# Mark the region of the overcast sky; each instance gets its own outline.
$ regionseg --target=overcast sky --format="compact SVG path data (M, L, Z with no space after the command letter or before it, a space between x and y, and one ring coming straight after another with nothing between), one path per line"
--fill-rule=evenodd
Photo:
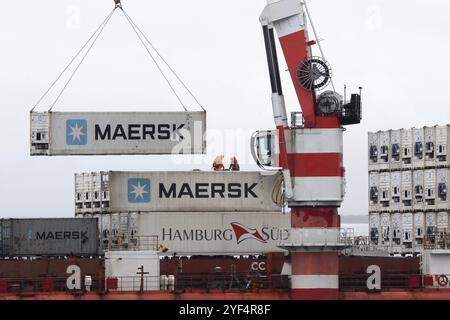
M1 217L70 217L74 215L74 172L106 170L189 170L195 168L209 170L214 155L223 154L228 158L236 153L246 171L256 169L249 156L249 134L255 130L274 128L270 97L270 86L261 27L258 19L266 0L189 1L175 0L156 1L122 0L126 10L194 93L208 111L208 155L203 157L137 156L31 158L29 154L29 110L113 7L113 0L81 1L70 0L10 1L0 0L2 5L0 12L0 102L2 111L0 185ZM347 177L347 195L341 213L345 215L367 215L367 131L450 123L450 83L446 77L450 66L450 39L448 23L449 1L377 0L313 0L309 5L328 60L333 69L335 87L341 91L345 83L352 92L363 86L363 121L361 125L348 127L345 137L345 162ZM55 111L137 111L182 110L121 14L117 12L57 105ZM281 53L280 64L289 113L300 109ZM38 109L45 110L56 94L52 93ZM186 98L190 110L200 110Z

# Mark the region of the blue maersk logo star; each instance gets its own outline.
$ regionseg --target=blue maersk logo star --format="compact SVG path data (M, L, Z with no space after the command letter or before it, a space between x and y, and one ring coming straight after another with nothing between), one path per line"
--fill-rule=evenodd
M150 179L129 179L128 182L128 202L131 203L149 203L151 198L150 195Z
M87 143L87 121L85 120L67 120L66 123L66 144L69 145L86 145Z

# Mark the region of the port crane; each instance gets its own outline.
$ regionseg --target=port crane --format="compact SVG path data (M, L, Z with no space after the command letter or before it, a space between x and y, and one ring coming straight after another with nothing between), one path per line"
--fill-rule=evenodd
M260 21L262 26L271 83L273 113L276 129L256 132L252 137L252 152L258 165L265 170L281 169L284 179L285 199L291 210L291 239L279 245L290 252L292 265L291 290L292 299L339 299L338 260L338 252L347 246L340 239L340 220L338 209L343 201L345 193L345 169L343 165L343 140L344 126L358 124L361 120L361 92L352 95L349 102L334 90L324 90L332 81L331 67L325 60L318 39L310 39L307 27L308 19L315 33L306 3L298 0L282 0L275 2L269 0L260 17ZM295 90L301 110L291 114L291 121L289 125L283 94L275 38L275 31L281 46ZM322 56L313 56L313 46L319 47Z

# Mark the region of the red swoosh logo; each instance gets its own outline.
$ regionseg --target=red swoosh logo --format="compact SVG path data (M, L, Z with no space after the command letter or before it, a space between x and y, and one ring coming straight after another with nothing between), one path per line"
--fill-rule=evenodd
M233 222L235 223L231 223L231 226L233 229L237 239L237 244L249 239L253 239L259 241L263 243L267 243L267 242L256 229L252 229L245 226L239 223Z

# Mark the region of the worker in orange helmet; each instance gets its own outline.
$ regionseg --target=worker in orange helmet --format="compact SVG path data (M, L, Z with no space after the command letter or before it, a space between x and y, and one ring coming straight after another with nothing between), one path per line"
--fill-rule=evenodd
M223 162L224 156L222 155L220 155L216 157L213 163L213 170L216 171L224 171L224 166Z
M237 158L233 156L233 157L230 158L231 162L229 169L231 171L240 171L240 168Z

